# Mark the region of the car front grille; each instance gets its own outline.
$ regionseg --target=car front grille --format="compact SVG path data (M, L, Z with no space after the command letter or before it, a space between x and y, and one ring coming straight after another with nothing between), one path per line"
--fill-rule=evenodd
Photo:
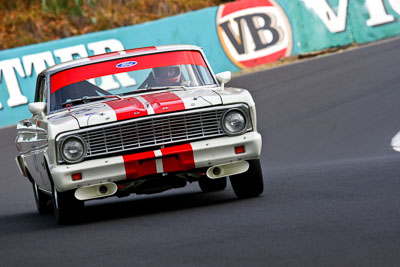
M151 117L140 118L128 121L123 121L100 127L91 128L79 131L79 135L87 142L87 157L92 157L146 148L191 141L227 135L222 130L220 121L227 108L220 109L209 109L151 116Z

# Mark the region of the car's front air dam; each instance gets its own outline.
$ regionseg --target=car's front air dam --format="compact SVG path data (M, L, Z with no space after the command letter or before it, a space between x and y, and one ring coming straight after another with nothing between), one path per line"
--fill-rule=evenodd
M206 173L208 177L212 179L216 179L233 175L239 174L245 172L249 169L249 163L246 161L238 161L236 162L214 166L209 168Z
M96 185L85 186L78 188L75 192L75 197L79 200L86 200L99 198L106 197L113 195L117 192L118 188L116 184L111 182L107 182L109 183L96 184Z

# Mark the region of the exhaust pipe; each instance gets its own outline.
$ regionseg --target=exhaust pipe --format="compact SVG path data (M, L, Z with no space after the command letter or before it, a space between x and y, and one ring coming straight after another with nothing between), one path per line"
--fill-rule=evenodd
M249 163L246 161L237 161L239 162L235 162L221 165L217 165L209 168L206 173L207 176L212 179L216 179L228 176L233 175L239 174L245 172L249 169Z
M107 183L104 183L95 185L85 186L78 188L75 192L75 197L79 200L86 200L100 198L110 196L116 193L118 188L116 184L111 182Z

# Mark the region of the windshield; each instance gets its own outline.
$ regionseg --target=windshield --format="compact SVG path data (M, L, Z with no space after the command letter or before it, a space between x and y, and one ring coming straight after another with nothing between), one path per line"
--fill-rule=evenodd
M112 60L78 67L65 70L52 75L50 87L51 89L50 106L51 112L63 108L69 103L73 106L93 101L109 98L114 95L118 96L123 95L134 94L138 92L162 89L167 88L186 88L203 86L216 84L200 52L196 51L176 51Z

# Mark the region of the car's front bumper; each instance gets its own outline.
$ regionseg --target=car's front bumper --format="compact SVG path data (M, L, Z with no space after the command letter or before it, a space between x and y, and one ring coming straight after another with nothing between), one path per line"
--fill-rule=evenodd
M116 156L98 159L87 160L77 164L50 166L50 171L56 188L60 191L75 189L82 186L97 184L107 182L115 182L127 179L136 179L153 174L185 171L238 161L245 160L249 160L259 158L261 152L262 140L261 135L256 132L250 132L238 136L217 138L164 148L159 150L143 152L125 156ZM239 154L235 154L235 147L244 145L244 152ZM82 179L75 181L72 180L72 174L81 173Z

